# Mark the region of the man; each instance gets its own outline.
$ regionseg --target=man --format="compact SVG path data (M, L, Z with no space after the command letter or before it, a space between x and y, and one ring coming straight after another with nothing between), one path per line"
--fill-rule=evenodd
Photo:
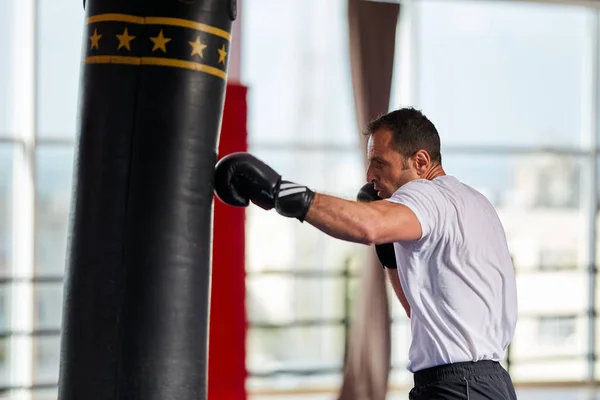
M410 400L433 399L476 399L513 400L516 396L510 376L500 364L514 333L517 314L516 286L513 268L503 228L491 203L480 193L444 172L441 159L439 135L434 125L420 112L411 108L404 108L389 113L371 122L366 130L369 136L367 181L374 186L364 186L358 198L383 201L351 201L315 192L303 185L283 180L274 170L249 154L239 153L226 156L216 165L215 190L220 200L235 206L247 206L250 201L267 210L275 208L279 214L306 222L335 238L384 248L386 244L393 243L398 281L394 287L411 320L412 337L407 368L414 373L414 386L409 395ZM388 268L395 266L388 252L387 260L379 255ZM389 274L394 285L396 275Z

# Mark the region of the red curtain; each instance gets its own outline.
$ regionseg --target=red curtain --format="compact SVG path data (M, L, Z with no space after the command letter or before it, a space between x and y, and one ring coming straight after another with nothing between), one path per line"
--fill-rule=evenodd
M247 398L245 384L247 372L245 363L247 322L245 300L245 209L238 209L225 205L215 198L214 205L212 278L210 313L208 383L208 399L213 400L243 400ZM218 152L219 158L232 152L247 151L247 105L246 101L247 87L237 84L229 83L227 87L223 118Z

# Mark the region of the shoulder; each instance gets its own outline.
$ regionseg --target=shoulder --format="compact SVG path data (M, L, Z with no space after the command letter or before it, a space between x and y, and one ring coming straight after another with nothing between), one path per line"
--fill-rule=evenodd
M428 198L432 200L443 197L443 192L440 187L441 181L433 181L422 179L417 179L407 183L401 187L395 192L392 195L388 200L395 202L400 202L406 199L421 199Z
M402 205L408 208L420 223L422 234L421 238L428 236L434 229L440 219L440 215L443 214L443 210L446 208L444 191L438 186L440 182L435 182L422 179L418 179L409 182L398 189L390 198L386 199L388 202Z

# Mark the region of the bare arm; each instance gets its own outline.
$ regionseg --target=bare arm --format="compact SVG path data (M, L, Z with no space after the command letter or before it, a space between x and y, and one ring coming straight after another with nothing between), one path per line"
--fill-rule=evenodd
M388 277L392 287L396 295L403 307L408 317L410 318L411 312L410 306L405 296L398 274L396 269L390 269L386 268L385 271Z
M368 203L357 202L317 193L306 216L305 221L327 234L338 239L369 245L402 241L418 240L422 234L420 223L412 211L406 206L386 201L379 201Z

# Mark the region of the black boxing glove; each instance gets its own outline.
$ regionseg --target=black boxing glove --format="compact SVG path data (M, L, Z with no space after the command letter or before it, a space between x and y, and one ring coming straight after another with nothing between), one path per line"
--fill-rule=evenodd
M391 269L397 269L397 265L396 260L394 246L392 243L388 243L382 244L375 245L375 248L378 258L384 267ZM370 202L375 201L382 200L382 198L378 196L377 192L374 188L374 184L368 183L361 188L358 193L357 197L357 201L362 202Z
M280 175L269 166L257 158L248 153L241 152L229 154L218 161L215 167L215 191L218 198L225 203L237 207L247 207L250 201L263 209L268 210L275 208L278 213L284 216L298 219L303 222L313 200L315 193L305 186L283 180Z

